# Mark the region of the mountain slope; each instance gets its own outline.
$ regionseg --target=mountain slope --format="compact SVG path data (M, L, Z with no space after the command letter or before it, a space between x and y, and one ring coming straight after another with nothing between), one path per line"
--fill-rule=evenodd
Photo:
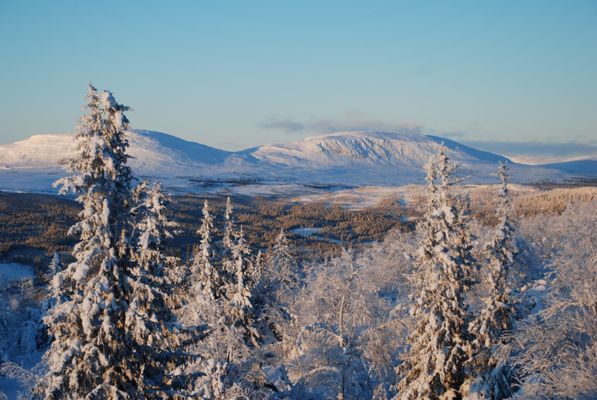
M294 180L317 181L330 184L361 185L395 185L407 183L421 183L424 179L424 166L432 156L438 153L443 143L447 148L447 155L460 166L459 173L467 178L469 183L479 183L494 182L498 162L506 162L510 164L514 180L521 183L547 180L562 179L564 174L549 168L534 167L513 163L505 157L472 148L444 138L425 135L364 131L344 132L312 137L299 141L281 144L261 146L250 153L262 165L276 165L278 175L284 175Z
M159 132L136 130L129 133L131 165L138 176L159 179L172 188L180 190L199 191L205 190L206 182L232 182L236 185L249 182L271 185L297 185L316 186L321 184L334 186L391 185L422 182L424 177L423 167L430 157L438 153L443 142L448 149L448 156L460 164L462 173L470 176L469 183L493 182L498 162L509 162L507 158L491 153L480 151L443 138L433 136L364 131L335 133L282 144L266 145L237 152L228 152ZM0 189L49 191L51 181L64 174L60 161L67 156L73 141L72 135L37 135L25 140L6 145L0 145ZM521 165L512 163L513 174L517 182L559 179L566 174L551 169Z
M315 167L352 166L397 166L420 167L427 161L432 154L436 154L444 141L454 159L465 162L495 163L501 161L509 161L504 157L473 149L445 139L431 136L410 134L399 134L383 132L359 131L356 132L343 132L320 136L310 137L300 141L282 144L261 146L253 152L252 156L262 161L289 166L302 166L306 164Z
M72 135L54 134L36 135L24 140L10 144L0 145L0 169L7 169L26 168L30 169L39 168L59 168L58 163L64 156L69 147L72 140Z
M157 169L164 170L178 170L191 167L195 165L210 165L224 163L233 153L221 150L197 143L188 141L160 132L141 130L130 131L128 137L130 146L129 151L133 168L139 169L145 172ZM0 166L7 168L58 168L61 160L66 157L73 142L73 136L66 134L52 134L50 135L36 135L24 140L6 145L0 145Z
M586 176L590 176L597 177L597 159L582 159L580 160L576 160L556 163L552 163L540 165L541 167L555 169L566 173L579 175Z

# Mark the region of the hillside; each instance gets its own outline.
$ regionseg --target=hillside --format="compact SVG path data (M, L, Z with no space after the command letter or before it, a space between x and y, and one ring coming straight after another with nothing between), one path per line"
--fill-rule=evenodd
M442 143L446 145L449 157L460 165L462 172L471 183L492 182L498 162L509 162L508 158L482 151L436 136L366 131L344 132L312 137L288 143L265 145L237 152L231 152L184 140L165 133L143 130L134 130L129 133L131 165L138 176L158 179L171 189L181 192L194 192L231 190L247 194L264 194L325 187L348 187L368 185L382 185L389 186L423 182L423 167L432 155L437 154ZM65 173L60 162L67 156L73 140L72 135L37 135L12 144L0 145L0 190L51 192L51 183ZM567 179L566 172L550 168L512 163L512 173L515 181L522 183Z
M583 159L556 163L544 164L540 167L555 169L566 173L593 177L597 176L597 159L593 158L591 159Z

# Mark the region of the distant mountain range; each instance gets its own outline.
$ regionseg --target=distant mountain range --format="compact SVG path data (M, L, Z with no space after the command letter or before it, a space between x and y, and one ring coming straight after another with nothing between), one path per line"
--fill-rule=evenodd
M424 174L423 167L432 155L437 154L442 143L446 145L449 157L460 165L462 174L467 176L470 183L496 182L495 173L499 161L511 163L514 181L522 183L571 179L578 175L596 176L595 159L539 166L532 166L514 163L502 156L479 150L437 136L364 131L335 133L282 144L266 145L236 152L225 151L159 132L135 129L129 133L131 165L138 176L160 180L173 190L194 192L234 190L251 194L283 192L290 187L319 187L379 185L397 185L423 182ZM0 146L0 190L51 191L51 182L65 174L60 161L67 157L73 141L73 135L37 135L21 141Z
M597 177L597 159L581 159L577 160L555 163L543 164L542 167L555 169L569 174L579 175L580 176Z

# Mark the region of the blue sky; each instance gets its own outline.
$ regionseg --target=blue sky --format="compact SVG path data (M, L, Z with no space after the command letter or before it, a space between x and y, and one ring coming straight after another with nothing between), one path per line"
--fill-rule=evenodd
M275 1L34 1L0 0L0 143L6 143L38 133L71 131L80 115L87 82L112 90L119 101L134 107L129 117L135 127L159 130L221 148L238 149L264 143L285 141L339 129L374 129L415 131L444 135L459 141L481 143L541 143L557 152L561 143L575 144L579 151L597 147L597 1L305 1L297 2Z

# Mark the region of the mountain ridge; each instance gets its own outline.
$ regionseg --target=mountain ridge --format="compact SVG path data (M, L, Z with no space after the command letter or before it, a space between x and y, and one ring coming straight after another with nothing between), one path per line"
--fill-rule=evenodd
M222 150L161 132L140 129L129 131L131 166L138 176L157 179L181 190L198 191L198 182L205 181L221 182L241 179L262 184L333 185L355 186L370 185L395 185L424 182L423 168L430 157L438 152L443 143L448 149L448 156L461 165L462 172L471 174L472 182L490 182L495 180L494 174L499 162L509 162L516 181L536 181L562 178L566 173L555 170L514 163L505 157L473 148L445 138L427 135L373 131L349 131L309 137L297 141L259 146L237 151ZM11 182L20 182L16 187L27 191L42 183L44 174L48 180L65 173L59 161L66 157L74 138L70 134L38 135L10 144L0 146L0 170L5 178L0 185L0 189L15 189Z

